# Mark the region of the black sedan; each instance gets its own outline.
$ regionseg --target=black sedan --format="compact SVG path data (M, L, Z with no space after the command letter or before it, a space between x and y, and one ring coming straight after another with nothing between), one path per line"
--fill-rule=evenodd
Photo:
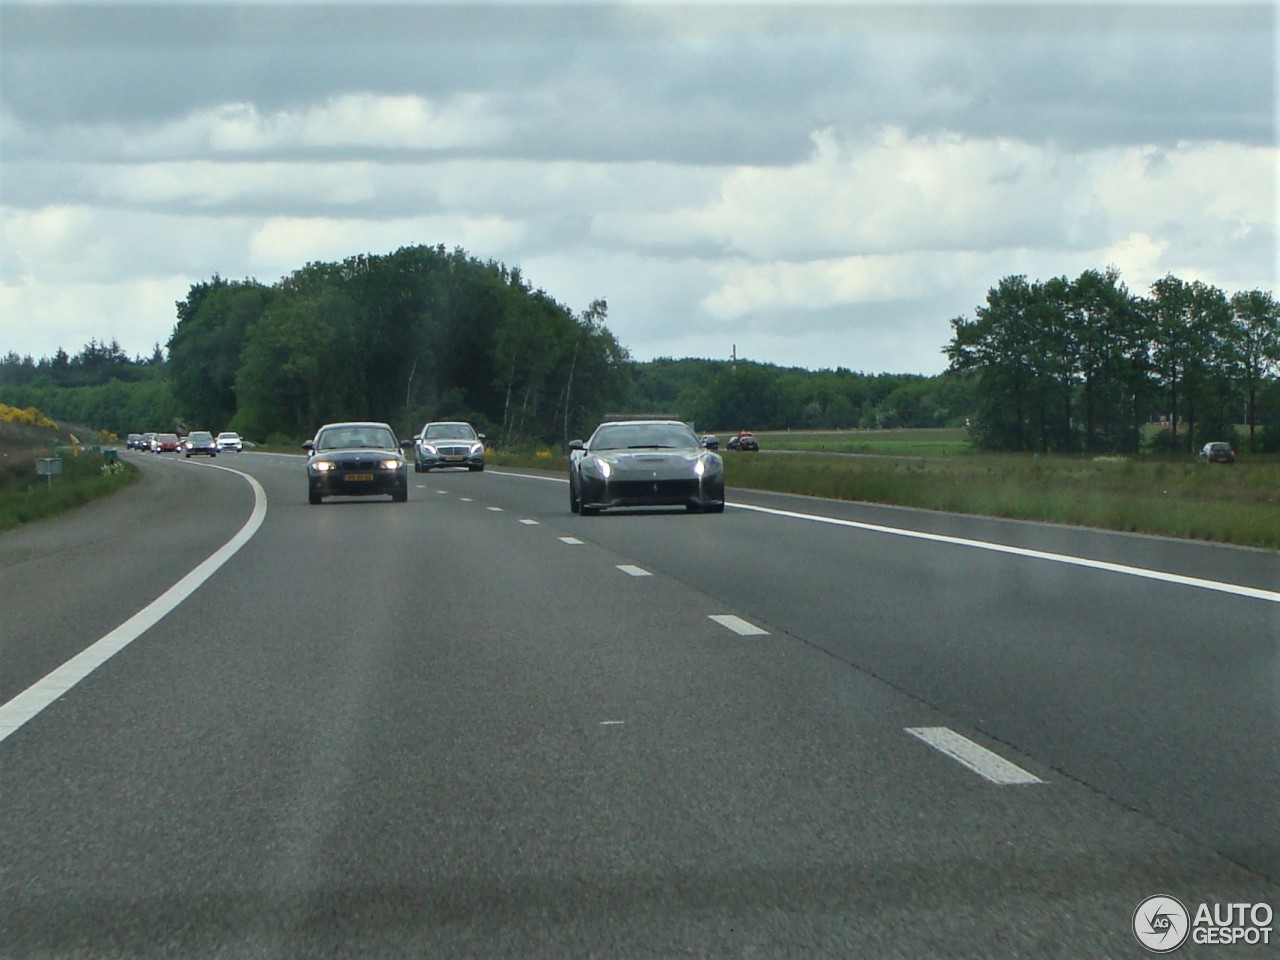
M570 511L588 516L607 508L645 506L684 506L691 512L724 512L724 475L722 457L706 449L689 427L680 421L649 420L641 421L612 421L600 424L587 442L576 440L570 444Z
M378 422L346 422L323 425L312 440L302 445L308 452L307 466L309 503L319 505L326 496L355 496L388 495L396 502L405 502L408 498L408 465L390 425Z
M187 458L196 455L206 455L212 457L216 457L219 451L219 445L211 433L206 431L191 431L182 441L181 448Z

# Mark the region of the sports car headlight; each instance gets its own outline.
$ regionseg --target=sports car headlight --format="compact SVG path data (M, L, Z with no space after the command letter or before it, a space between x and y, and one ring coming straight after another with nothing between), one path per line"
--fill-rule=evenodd
M385 470L395 470L400 469L403 465L402 461L395 459L387 459L380 462L380 467Z
M701 477L709 475L714 475L722 469L723 462L720 458L712 456L700 456L694 464L694 472L696 476Z
M312 463L311 466L315 471L322 473L331 471L336 468L335 462L319 460Z
M596 470L602 478L608 480L613 471L611 464L603 459L596 458L592 462Z

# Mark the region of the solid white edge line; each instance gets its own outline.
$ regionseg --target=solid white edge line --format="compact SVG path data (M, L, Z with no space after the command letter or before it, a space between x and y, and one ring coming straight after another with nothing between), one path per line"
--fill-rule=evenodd
M931 533L740 503L728 504L738 509L897 536L984 550L1032 559L1048 561L1208 590L1272 602L1280 602L1280 592L1103 561L946 535Z
M1266 601L1280 603L1280 592L1149 569L971 539L931 533L736 502L727 502L727 508L743 510L890 535L948 544L1087 568ZM503 476L567 483L567 479L497 471L493 472Z
M906 732L958 762L973 772L993 783L1000 785L1017 785L1043 783L1044 781L1013 763L946 727L926 727L922 728L904 728Z
M767 631L735 615L708 615L710 619L724 627L741 636L765 636L769 635Z
M255 535L265 518L267 507L265 491L254 477L231 468L208 463L211 468L225 471L244 478L254 491L255 503L251 516L233 537L152 602L117 627L11 699L0 706L0 742L2 742L117 653L125 648L183 602Z

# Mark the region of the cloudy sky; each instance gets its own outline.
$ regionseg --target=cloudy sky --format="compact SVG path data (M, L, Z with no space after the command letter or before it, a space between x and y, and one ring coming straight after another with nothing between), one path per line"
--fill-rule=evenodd
M1168 273L1236 290L1277 288L1277 5L1172 2L822 3L541 2L82 4L0 2L0 351L41 356L114 337L133 355L167 341L188 286L216 274L272 282L308 262L435 243L521 268L527 280L577 311L605 297L610 327L636 358L737 355L812 369L839 366L870 372L941 372L951 317L971 313L1001 276L1044 278L1114 265L1136 293Z

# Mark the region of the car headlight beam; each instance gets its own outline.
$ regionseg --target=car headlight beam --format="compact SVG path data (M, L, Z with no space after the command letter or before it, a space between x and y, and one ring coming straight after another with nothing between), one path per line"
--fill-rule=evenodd
M331 471L336 468L336 464L331 461L319 460L321 461L316 461L311 464L312 468L317 472L323 473Z

